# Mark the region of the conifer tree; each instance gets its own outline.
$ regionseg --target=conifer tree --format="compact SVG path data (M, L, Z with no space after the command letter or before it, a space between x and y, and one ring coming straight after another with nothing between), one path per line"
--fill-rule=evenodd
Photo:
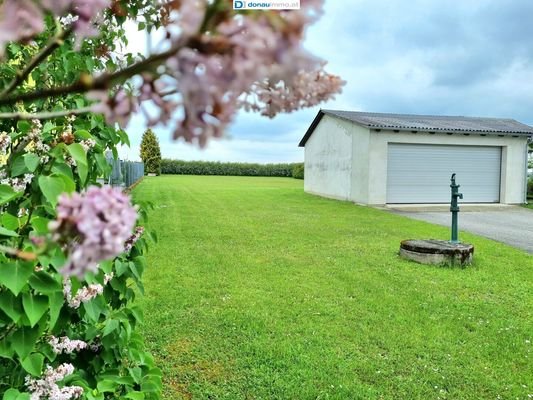
M141 158L145 165L145 173L154 173L160 176L161 170L161 153L158 139L154 132L149 128L143 135L140 148L140 154Z

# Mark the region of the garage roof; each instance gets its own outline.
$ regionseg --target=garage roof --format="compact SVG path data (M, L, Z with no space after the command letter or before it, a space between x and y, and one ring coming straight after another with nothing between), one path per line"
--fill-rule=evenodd
M300 147L303 147L324 115L329 115L356 123L367 128L378 130L382 129L400 131L442 132L457 133L472 133L517 136L533 136L533 127L521 123L513 119L452 116L414 115L379 113L358 112L334 110L320 110L309 128L299 144Z

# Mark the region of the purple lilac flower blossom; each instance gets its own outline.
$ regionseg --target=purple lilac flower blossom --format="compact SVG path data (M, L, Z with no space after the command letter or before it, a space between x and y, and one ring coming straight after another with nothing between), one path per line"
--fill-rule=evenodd
M55 354L70 354L74 352L78 352L88 347L87 343L81 340L72 340L66 336L60 337L51 336L48 342L51 346Z
M60 365L55 369L48 365L40 379L36 379L29 376L25 377L25 385L31 393L30 398L32 400L68 400L80 398L83 394L83 388L76 386L67 386L60 388L57 383L61 381L66 377L73 374L74 370L74 366L71 364L65 363Z
M135 232L129 237L125 243L124 251L127 253L131 250L136 242L140 239L144 232L144 227L140 226L138 226L135 230Z
M53 239L67 245L68 255L67 262L60 272L66 277L75 276L81 279L89 271L95 272L98 268L98 262L112 258L124 252L124 244L131 234L137 218L137 212L135 207L131 205L130 198L119 189L108 187L91 187L83 194L75 193L71 195L63 194L59 199L57 207L57 219L49 223L49 228L53 235Z

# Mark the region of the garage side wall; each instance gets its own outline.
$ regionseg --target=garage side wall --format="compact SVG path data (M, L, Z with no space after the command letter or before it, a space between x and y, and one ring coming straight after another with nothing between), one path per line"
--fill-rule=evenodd
M369 129L356 124L347 123L351 125L351 130L353 139L352 148L352 155L351 193L350 200L357 203L364 204L368 204L369 197L370 179L369 163L370 157L369 151L370 139L370 131Z
M369 190L368 203L377 205L386 204L387 194L387 170L388 148L389 143L410 143L444 145L498 146L502 148L501 185L500 202L504 204L519 204L524 202L525 154L526 138L488 136L455 134L451 135L437 133L433 134L423 133L408 133L388 131L371 131L369 149Z
M324 115L305 145L305 171L304 188L306 192L343 200L349 200L351 192L352 140L353 124L328 116Z

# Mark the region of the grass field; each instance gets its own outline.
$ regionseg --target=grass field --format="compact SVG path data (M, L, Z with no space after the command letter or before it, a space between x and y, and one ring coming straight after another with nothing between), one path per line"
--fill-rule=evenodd
M150 248L146 283L144 335L165 376L165 399L528 399L533 393L533 258L525 253L495 242L464 233L460 237L476 245L475 264L467 270L424 266L398 259L399 240L410 238L448 238L447 229L369 208L304 194L302 181L279 178L167 176L147 179L134 190L136 198L153 201L157 207L151 212L150 225L158 231L159 242Z

